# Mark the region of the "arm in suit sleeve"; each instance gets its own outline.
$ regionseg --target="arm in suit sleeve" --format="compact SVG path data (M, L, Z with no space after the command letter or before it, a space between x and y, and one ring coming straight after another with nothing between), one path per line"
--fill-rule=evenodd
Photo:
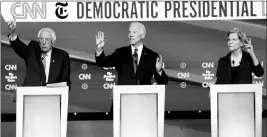
M28 56L30 51L29 50L29 46L28 46L24 43L21 41L20 40L18 36L17 37L15 40L12 41L11 39L10 42L11 46L14 50L21 58L26 59ZM28 44L31 45L33 41L32 41Z
M157 72L156 65L157 56L158 58L159 56L157 53L153 63L154 65L154 76L157 83L157 84L162 85L167 85L168 81L168 77L163 69L162 70L161 75Z
M116 51L110 55L106 56L103 50L102 53L99 55L98 56L96 52L95 56L96 63L98 66L105 67L115 67L117 60L117 56L116 58L118 50L114 50Z
M64 52L63 62L62 71L61 77L61 81L66 82L67 82L67 84L69 87L69 91L71 90L71 86L70 73L70 63L69 54L66 52Z
M252 70L253 68L253 73L258 77L260 77L264 75L264 70L260 63L259 62L257 66L256 67L253 63L253 67Z
M221 71L220 66L221 62L220 64L220 59L219 59L216 72L216 76L217 80L216 78L216 84L221 84L220 73Z
M164 71L165 70L162 70L162 74L160 76L159 74L156 70L155 68L154 76L157 83L157 84L162 85L167 85L168 83L168 77Z
M256 53L250 53L249 58L249 60L252 64L252 70L254 74L258 77L259 77L263 76L264 72L264 70L257 58L255 54Z

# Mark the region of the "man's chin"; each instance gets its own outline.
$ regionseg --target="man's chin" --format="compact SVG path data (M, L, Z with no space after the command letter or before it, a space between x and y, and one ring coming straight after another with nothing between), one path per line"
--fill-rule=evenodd
M236 48L233 47L228 47L229 50L232 51Z
M134 42L130 41L129 42L131 45L136 44Z
M45 53L49 51L50 50L45 49L41 49L43 53L44 52Z

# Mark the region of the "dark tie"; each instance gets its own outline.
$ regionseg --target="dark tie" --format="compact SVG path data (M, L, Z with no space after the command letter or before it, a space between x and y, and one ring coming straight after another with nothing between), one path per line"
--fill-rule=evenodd
M134 71L136 75L137 66L138 62L138 52L137 54L138 49L135 48L135 50L133 56L133 57Z
M41 58L43 65L45 72L46 70L46 58L47 54L43 53L42 54Z

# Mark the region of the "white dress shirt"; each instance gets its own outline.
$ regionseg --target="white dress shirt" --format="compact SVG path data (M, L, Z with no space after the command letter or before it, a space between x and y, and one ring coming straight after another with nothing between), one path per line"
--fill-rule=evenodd
M49 75L50 65L51 57L52 49L45 54L47 54L46 59L46 65L44 66L46 66L45 70L46 78L46 84L48 81Z
M139 64L142 52L143 48L143 44L141 45L137 48L139 50L137 52L138 56L138 60L137 64ZM132 46L131 45L132 52L132 56L134 53L136 48Z

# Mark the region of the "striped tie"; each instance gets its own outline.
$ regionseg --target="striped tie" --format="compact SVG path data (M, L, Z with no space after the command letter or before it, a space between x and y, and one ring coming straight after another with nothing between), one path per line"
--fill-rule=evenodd
M42 54L41 58L43 65L45 72L46 70L46 60L47 54L43 53Z
M135 75L136 73L138 62L138 52L137 54L138 49L135 49L135 51L133 55L133 59L134 69Z

